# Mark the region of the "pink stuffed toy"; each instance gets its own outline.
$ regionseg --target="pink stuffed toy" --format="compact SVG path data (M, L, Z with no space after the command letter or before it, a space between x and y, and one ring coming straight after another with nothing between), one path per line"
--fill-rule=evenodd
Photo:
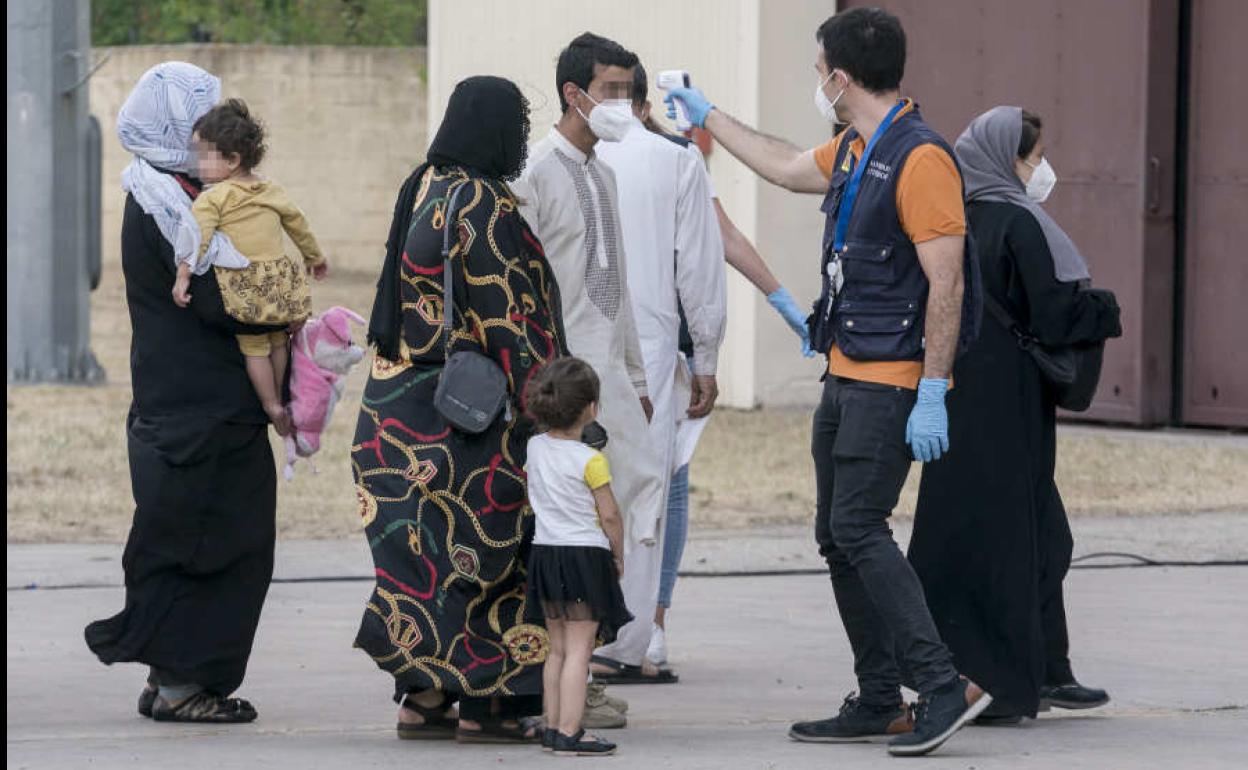
M319 450L321 437L336 404L342 395L347 373L363 359L364 349L352 342L350 322L365 324L365 319L348 309L334 306L318 317L311 319L292 336L291 355L291 399L288 407L294 427L294 433L285 439L287 463L283 473L287 480L293 479L294 465L297 457L308 458Z

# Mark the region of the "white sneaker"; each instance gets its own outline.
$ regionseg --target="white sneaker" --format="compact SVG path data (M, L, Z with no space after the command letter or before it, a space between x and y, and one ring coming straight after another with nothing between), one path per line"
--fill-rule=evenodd
M646 657L650 662L656 665L662 665L667 663L667 647L664 629L657 624L653 624L651 639L647 650Z

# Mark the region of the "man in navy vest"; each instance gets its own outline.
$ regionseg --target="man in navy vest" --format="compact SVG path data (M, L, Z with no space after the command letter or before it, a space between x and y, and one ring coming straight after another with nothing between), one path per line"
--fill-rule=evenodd
M706 128L730 152L764 178L791 191L826 194L821 207L827 221L821 250L822 294L810 319L811 344L830 359L822 401L815 415L812 442L818 487L816 537L830 570L838 609L853 649L860 695L847 697L837 717L792 725L790 737L805 742L852 742L890 735L889 752L897 755L927 754L990 705L991 697L972 682L960 678L930 616L920 582L894 540L887 523L913 459L930 463L949 450L944 399L955 354L978 324L976 272L967 248L961 177L951 148L921 120L917 104L899 95L905 60L905 36L898 19L881 9L864 8L833 15L818 28L816 107L829 122L851 125L827 144L807 151L754 130L714 107L697 89L673 89L667 100L681 100L693 124ZM903 680L921 695L912 721L899 691Z

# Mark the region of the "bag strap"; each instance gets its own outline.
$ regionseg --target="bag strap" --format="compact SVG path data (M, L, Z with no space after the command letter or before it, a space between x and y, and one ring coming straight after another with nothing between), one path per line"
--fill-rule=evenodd
M1020 346L1024 349L1029 349L1036 344L1036 339L1024 330L1021 326L997 300L993 297L991 293L985 290L983 294L983 302L992 314L1007 330L1015 335Z
M442 247L443 271L443 314L444 360L449 360L450 354L453 320L454 305L453 298L453 279L452 266L450 254L451 250L450 234L453 225L457 226L456 218L458 213L455 209L456 202L467 183L463 182L455 186L450 195L444 218L443 240ZM458 227L455 226L457 244L459 240Z

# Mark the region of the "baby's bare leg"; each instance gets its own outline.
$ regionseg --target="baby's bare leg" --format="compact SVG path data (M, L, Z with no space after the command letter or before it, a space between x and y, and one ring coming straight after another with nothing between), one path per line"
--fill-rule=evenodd
M280 402L289 361L288 338L285 332L279 332L270 335L271 350L270 357L273 373L274 385Z
M240 348L244 355L247 373L255 391L266 413L281 436L288 436L291 430L290 419L281 401L281 389L275 386L275 376L273 360L273 352L268 335L240 335L238 339Z
M274 374L272 361L269 356L246 356L246 367L248 375L265 411L280 436L288 436L291 429L290 418L281 402L280 392L275 386Z

